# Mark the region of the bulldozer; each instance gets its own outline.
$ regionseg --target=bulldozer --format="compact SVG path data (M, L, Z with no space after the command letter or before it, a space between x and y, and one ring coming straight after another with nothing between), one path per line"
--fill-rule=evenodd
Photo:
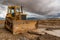
M8 9L5 21L5 28L12 32L14 34L24 33L29 31L32 30L36 29L36 20L27 20L26 18L27 14L24 14L22 8L22 6L8 6Z
M34 34L37 30L36 29L42 28L46 28L46 30L51 30L60 29L60 19L53 19L49 20L51 19L45 20L27 20L27 14L23 13L23 11L22 6L8 6L8 9L5 21L5 28L9 30L10 31L12 32L10 33L17 34L21 33L32 32L30 33L34 32ZM34 30L34 31L33 32L33 30ZM37 34L38 34L38 33L37 32ZM39 34L40 34L40 33L39 32Z

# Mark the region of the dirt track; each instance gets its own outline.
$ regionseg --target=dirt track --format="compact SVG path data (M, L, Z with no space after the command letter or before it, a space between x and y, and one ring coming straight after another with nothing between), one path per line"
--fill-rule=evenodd
M0 40L60 40L60 38L50 35L46 34L47 35L37 35L25 33L23 34L14 35L10 32L5 29L0 29Z

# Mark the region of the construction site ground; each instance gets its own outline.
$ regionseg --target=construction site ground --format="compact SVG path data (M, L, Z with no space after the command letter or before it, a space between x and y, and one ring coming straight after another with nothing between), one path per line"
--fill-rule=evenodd
M39 35L27 33L19 34L14 35L9 31L4 28L4 21L1 21L0 19L0 40L60 40L60 37L53 36L48 34L43 35Z
M58 37L46 34L44 35L39 35L31 34L27 33L14 35L10 32L7 30L3 28L1 28L0 31L0 40L60 40L60 38Z

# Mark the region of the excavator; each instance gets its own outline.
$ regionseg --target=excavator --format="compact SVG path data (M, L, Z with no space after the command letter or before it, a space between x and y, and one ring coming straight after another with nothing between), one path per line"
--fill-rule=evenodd
M12 32L14 34L24 33L30 30L32 30L36 28L35 25L36 27L36 20L26 20L26 18L27 14L24 14L22 9L22 5L21 7L19 6L10 6L9 5L8 10L5 21L5 28Z

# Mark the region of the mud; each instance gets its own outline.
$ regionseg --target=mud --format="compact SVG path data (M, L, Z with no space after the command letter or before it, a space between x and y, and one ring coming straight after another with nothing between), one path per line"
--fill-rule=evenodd
M58 37L46 34L44 35L39 35L31 34L27 33L14 35L9 31L3 28L1 29L0 30L0 40L60 40L60 38Z

